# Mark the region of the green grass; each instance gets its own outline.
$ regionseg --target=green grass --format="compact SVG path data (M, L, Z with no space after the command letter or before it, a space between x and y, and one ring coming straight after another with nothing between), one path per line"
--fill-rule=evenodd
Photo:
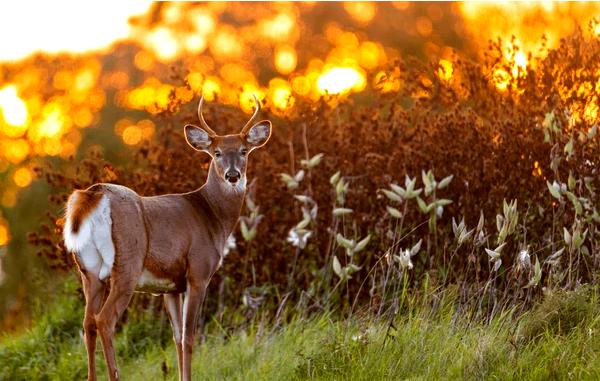
M435 311L429 307L417 306L399 315L384 346L384 340L388 326L385 322L358 318L339 320L330 315L320 315L307 320L297 318L280 328L257 323L228 337L212 324L208 326L205 343L196 347L194 358L194 379L211 380L390 380L497 379L501 380L600 379L600 329L600 307L596 289L582 288L575 292L561 292L551 295L529 312L517 319L508 311L487 323L470 323L455 309L452 296L443 296ZM71 297L58 304L54 303L50 311L42 315L35 326L19 335L3 337L0 342L0 380L61 380L84 379L86 372L85 350L80 334L80 323L83 306L77 298ZM123 380L177 380L176 357L164 316L148 313L132 316L117 337L117 348L121 373ZM101 349L98 349L100 379L107 379Z

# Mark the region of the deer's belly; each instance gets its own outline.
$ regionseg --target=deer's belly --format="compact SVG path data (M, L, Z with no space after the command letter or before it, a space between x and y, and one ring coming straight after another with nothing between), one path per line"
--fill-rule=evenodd
M156 276L150 272L148 270L144 269L137 283L135 291L148 293L159 294L179 292L184 292L180 288L172 279L162 278Z

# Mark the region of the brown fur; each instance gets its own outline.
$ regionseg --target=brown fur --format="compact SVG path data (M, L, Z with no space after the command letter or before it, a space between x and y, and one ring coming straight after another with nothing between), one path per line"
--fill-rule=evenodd
M85 339L88 356L88 380L96 380L95 358L96 332L100 334L110 381L119 380L113 342L116 323L127 307L145 268L157 278L172 280L175 286L171 289L154 289L150 286L141 291L165 293L164 302L172 324L174 341L177 349L180 381L191 381L191 362L199 310L203 302L210 279L220 265L226 240L231 233L239 217L245 194L245 185L236 188L225 176L227 169L236 168L245 184L248 153L253 149L264 145L270 135L270 122L262 122L260 128L268 128L269 135L260 142L249 142L243 134L217 136L209 128L204 132L210 134L212 140L203 141L204 134L192 136L193 141L189 141L187 131L200 127L186 126L186 138L192 147L215 157L218 149L218 160L212 159L206 183L195 191L183 194L172 194L149 197L142 197L129 188L112 184L97 184L84 191L76 191L77 199L73 199L73 219L74 231L78 230L84 218L98 203L103 195L107 197L110 204L112 239L115 251L114 263L110 273L110 285L107 299L102 303L109 282L99 280L96 274L81 270L86 300L86 310L84 322ZM199 114L202 121L201 112L202 100L199 106Z
M73 207L71 218L72 218L72 233L78 233L80 227L85 218L95 209L102 197L102 193L88 190L76 190L69 198L69 203L73 197L76 197Z

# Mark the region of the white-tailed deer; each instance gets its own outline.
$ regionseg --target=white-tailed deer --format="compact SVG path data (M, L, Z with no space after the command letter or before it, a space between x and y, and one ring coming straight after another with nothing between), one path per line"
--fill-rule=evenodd
M111 184L96 184L85 190L75 190L67 201L64 244L73 254L81 275L86 302L83 326L88 359L88 380L96 380L95 357L96 337L99 332L109 373L110 380L118 380L118 374L113 343L115 325L127 307L135 291L164 294L164 304L172 325L178 360L180 380L191 380L191 360L198 315L211 277L221 264L224 246L239 218L246 188L246 170L248 155L251 151L266 144L271 135L271 122L267 120L252 124L260 109L260 104L255 97L256 110L239 134L219 136L208 126L202 115L202 97L197 108L201 126L185 125L185 139L194 149L208 153L212 158L206 183L195 191L183 194L172 194L143 198L127 187Z

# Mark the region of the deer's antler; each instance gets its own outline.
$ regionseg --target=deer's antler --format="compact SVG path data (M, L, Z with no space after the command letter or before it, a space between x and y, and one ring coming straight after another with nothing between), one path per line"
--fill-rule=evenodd
M261 107L260 108L260 103L257 98L254 94L251 95L253 96L255 103L255 111L251 117L242 129L241 134L241 135L245 135L248 131L252 125L253 120L255 119L259 112Z
M208 126L208 125L203 117L202 113L202 109L204 101L203 96L201 96L198 107L198 112L197 110L199 120L200 120L202 126L209 135L214 136L218 135Z

